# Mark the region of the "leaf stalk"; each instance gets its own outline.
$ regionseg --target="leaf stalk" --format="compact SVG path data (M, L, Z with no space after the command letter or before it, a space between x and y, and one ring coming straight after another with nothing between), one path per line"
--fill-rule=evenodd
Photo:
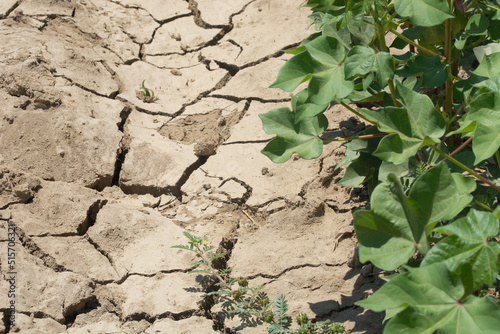
M475 177L480 180L497 190L500 191L500 187L494 184L494 183L480 175L476 172L470 168L466 166L451 156L445 153L436 147L434 146L429 146L439 154L444 157L451 162L468 172Z

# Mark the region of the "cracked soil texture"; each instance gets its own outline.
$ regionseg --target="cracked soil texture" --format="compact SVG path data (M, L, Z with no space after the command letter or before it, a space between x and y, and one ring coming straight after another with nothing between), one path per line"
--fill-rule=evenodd
M287 55L280 51L297 45L314 31L309 25L308 8L300 8L302 0L6 0L0 1L0 238L2 279L0 283L0 333L266 333L266 326L246 327L236 319L225 319L219 305L212 305L205 300L198 276L187 274L194 259L191 253L170 247L187 243L182 231L208 236L212 243L231 254L226 264L235 276L248 278L250 286L263 285L271 299L285 293L293 316L304 311L311 319L341 321L351 333L381 333L382 316L353 305L381 286L381 280L370 264L363 265L356 261L351 211L367 204L367 192L338 185L344 169L335 169L345 150L339 143L326 144L321 158L307 161L297 157L277 166L259 152L272 137L264 133L258 114L290 105L290 94L270 87ZM330 123L326 136L347 138L365 126L337 105L326 111ZM7 260L9 226L15 226L16 282L16 324L8 322L10 304ZM146 99L140 88L142 81L155 95Z

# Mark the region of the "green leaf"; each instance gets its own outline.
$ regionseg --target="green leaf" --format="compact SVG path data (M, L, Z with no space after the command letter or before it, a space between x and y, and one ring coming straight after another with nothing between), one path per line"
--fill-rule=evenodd
M500 269L500 244L494 241L489 241L490 238L495 236L498 232L499 226L499 222L495 215L489 212L483 212L472 209L466 217L461 218L449 225L437 228L438 232L449 235L448 237L436 244L426 256L422 262L422 266L430 265L434 263L445 263L448 267L450 271L456 272L461 265L468 264L468 268L467 273L471 280L470 284L466 284L467 289L466 294L471 293L479 288L484 284L492 285L494 280Z
M351 79L358 75L363 75L367 74L372 71L373 67L373 58L375 54L375 50L367 46L354 46L348 54L348 56L345 61L345 72L346 78Z
M471 16L468 21L465 29L468 34L471 35L484 35L487 33L489 25L489 20L482 14L476 14L472 16Z
M325 111L328 106L328 104L324 105L319 105L312 103L305 103L297 106L295 110L295 122L299 122L306 118L316 116L321 113Z
M310 79L312 73L326 70L329 68L317 62L306 52L302 52L294 56L290 59L281 67L276 80L270 87L273 88L279 88L285 91L291 92L300 84Z
M378 267L387 270L393 270L405 263L415 253L415 246L411 236L411 232L408 225L404 225L395 227L394 223L387 219L371 211L361 209L354 212L353 216L356 235L360 244L359 249L360 262L370 261ZM379 185L374 189L376 190L381 186Z
M416 25L424 27L429 27L438 25L442 23L447 19L455 17L450 10L447 0L394 0L395 9L398 14L403 17L409 17L412 22Z
M379 267L385 270L393 270L407 261L417 246L422 246L424 252L427 245L426 236L426 227L431 226L444 217L449 210L453 210L458 204L457 188L446 164L442 163L427 171L415 181L409 192L409 196L405 195L398 179L392 180L393 184L385 183L379 184L371 195L372 215L363 212L354 216L354 226L360 245L359 251L361 261L371 261Z
M446 66L441 64L440 56L426 57L421 55L415 56L415 61L408 64L413 73L423 73L422 80L422 87L436 88L442 86L446 82L448 75L447 76Z
M464 289L459 278L448 270L445 264L440 263L418 268L407 267L407 273L397 275L391 279L369 298L355 303L379 312L384 310L388 312L404 307L404 310L394 315L384 328L384 333L419 334L433 334L437 329L441 333L469 334L474 333L497 333L500 326L500 307L490 297L480 298L471 295L461 302Z
M371 121L377 124L378 129L382 132L386 132L392 134L383 138L374 154L382 160L398 164L403 162L407 159L415 154L420 147L440 142L440 138L445 132L446 123L441 114L435 109L433 104L428 96L420 94L397 82L396 89L397 95L405 108L387 107L376 110L362 110L362 113Z
M398 164L402 163L414 155L421 145L421 141L410 138L403 137L393 134L383 137L377 149L374 153L374 155L381 159L381 160Z
M357 46L352 48L345 61L345 72L346 78L351 79L359 75L365 75L372 72L376 72L378 80L381 85L385 85L394 73L394 60L390 54L386 52L382 52L376 53L372 48L365 46Z
M380 160L371 154L361 153L358 158L351 163L347 168L344 175L338 184L343 185L355 187L359 186L360 184L369 180L378 168L381 162Z
M345 77L343 60L347 49L335 38L324 36L320 36L305 45L306 51L305 51L294 56L283 65L279 72L277 79L270 87L276 88L280 88L286 91L292 91L300 84L305 81L310 80L308 88L309 102L319 105L327 105L333 100L340 100L350 94L354 87L353 82L346 80Z
M443 218L443 220L451 220L456 216L466 207L473 201L473 196L470 194L476 189L477 185L475 179L471 177L467 177L461 174L457 173L453 173L452 176L457 186L458 193L459 197L459 201L457 205L454 210L450 210Z
M500 52L497 52L489 54L484 53L479 65L472 73L475 75L484 77L489 78L500 76ZM487 52L486 50L480 49L481 51L478 50L478 56L482 52Z
M500 92L493 92L487 89L483 88L476 93L472 99L469 112L459 121L461 127L453 133L467 133L473 137L473 143L472 147L476 158L474 163L476 164L492 156L500 148Z
M262 153L270 158L273 162L280 163L287 162L293 153L299 153L303 159L308 159L316 158L322 153L323 147L322 139L319 139L319 135L325 131L328 125L328 122L325 116L321 114L315 117L310 117L304 118L298 122L295 122L294 115L289 108L280 108L269 111L268 113L258 115L262 121L265 133L278 135L262 150Z

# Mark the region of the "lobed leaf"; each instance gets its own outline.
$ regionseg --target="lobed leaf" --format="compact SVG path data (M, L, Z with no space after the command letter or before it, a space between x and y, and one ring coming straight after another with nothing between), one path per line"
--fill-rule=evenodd
M436 263L425 267L415 268L407 267L408 273L395 275L375 293L367 299L355 303L362 306L368 307L377 312L385 311L393 316L385 326L384 333L431 334L438 330L442 333L468 334L473 333L496 333L500 325L500 307L488 297L482 298L471 296L462 301L461 298L464 292L464 288L458 276L449 271L444 263Z
M352 82L345 79L344 66L343 62L346 52L345 48L337 39L323 35L314 39L305 45L306 51L300 53L294 56L283 65L280 70L277 79L270 87L275 88L279 88L286 91L293 91L303 82L310 80L308 88L309 102L319 105L327 105L333 100L340 100L350 94L354 87Z
M440 138L445 132L446 123L443 117L435 108L432 102L428 96L420 94L406 87L398 82L396 85L396 93L405 108L389 107L382 108L378 110L362 110L362 113L371 121L377 124L378 129L382 132L386 132L392 134L382 139L374 155L385 161L396 163L402 163L415 154L420 147L433 144L440 142Z
M444 217L449 210L453 210L458 205L458 192L453 178L445 163L441 163L427 171L415 181L407 197L398 186L387 183L379 184L372 193L371 201L372 211L360 210L354 213L354 226L359 242L359 253L361 262L371 261L377 266L385 270L393 270L405 263L413 254L420 244L425 248L427 243L426 238L428 226L433 227L436 222Z
M492 156L500 148L500 92L495 92L483 87L475 94L470 103L470 110L459 122L461 127L453 133L467 133L473 137L472 148L475 155L475 160L474 165Z
M276 134L277 136L270 142L266 146L261 152L270 158L273 162L282 163L290 159L293 153L299 153L303 159L312 159L321 155L323 148L323 144L321 139L319 139L319 135L325 131L328 125L328 122L325 116L321 114L314 117L306 117L296 122L293 114L290 109L285 107L272 110L267 113L258 115L262 121L265 132L269 134Z
M436 263L445 263L448 267L450 271L456 272L459 267L465 265L468 271L465 281L467 295L480 288L485 283L491 286L500 268L500 244L495 241L488 241L498 233L499 222L493 213L479 211L472 209L466 217L461 218L449 225L437 228L438 232L449 235L448 237L436 244L426 256L421 266L429 265Z
M394 8L399 15L403 17L409 17L412 22L416 25L424 27L429 27L438 25L442 23L447 19L455 17L450 10L449 5L447 0L394 0Z

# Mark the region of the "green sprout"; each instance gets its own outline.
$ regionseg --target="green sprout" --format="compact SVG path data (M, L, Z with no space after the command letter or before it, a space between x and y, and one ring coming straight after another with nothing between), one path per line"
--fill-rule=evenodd
M152 89L144 87L145 80L143 80L141 84L140 88L143 92L144 96L149 97L154 97L154 91Z

